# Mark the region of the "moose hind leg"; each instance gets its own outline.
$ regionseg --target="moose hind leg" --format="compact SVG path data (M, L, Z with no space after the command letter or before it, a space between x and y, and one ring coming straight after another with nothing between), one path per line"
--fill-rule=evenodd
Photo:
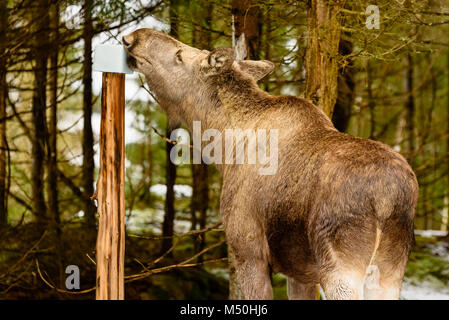
M321 284L324 292L327 299L332 300L358 300L363 299L363 286L364 280L363 274L353 271L337 270L324 277Z
M287 280L287 292L289 300L313 300L316 298L317 292L317 287L315 283L303 283L296 280L294 278L288 277Z
M395 241L395 237L385 235L384 239L382 240L378 251L372 265L368 269L367 275L364 287L364 293L365 299L376 300L395 300L399 299L402 285L402 282L405 271L411 244L398 245L398 241Z
M394 274L386 276L380 275L381 274L376 275L375 272L379 273L378 268L377 270L368 275L364 285L364 296L365 300L398 300L400 296L402 281L403 271L399 270ZM372 278L376 279L373 282ZM377 266L374 267L377 268Z

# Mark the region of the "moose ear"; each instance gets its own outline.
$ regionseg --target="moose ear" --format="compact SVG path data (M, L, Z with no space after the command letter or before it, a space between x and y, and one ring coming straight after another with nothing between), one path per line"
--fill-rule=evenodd
M202 67L207 67L216 71L216 72L225 71L230 69L235 59L235 53L233 49L227 48L217 48L211 52L208 56L202 63Z
M262 79L269 74L274 70L274 65L271 61L265 60L256 61L252 60L242 60L237 62L241 70L245 73L249 75L256 80L256 82Z

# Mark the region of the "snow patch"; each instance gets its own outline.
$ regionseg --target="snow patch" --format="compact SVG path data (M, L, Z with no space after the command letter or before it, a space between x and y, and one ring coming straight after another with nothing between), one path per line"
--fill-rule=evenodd
M437 290L434 285L428 282L422 282L418 285L412 284L409 279L405 279L402 288L401 295L401 299L408 300L449 300L449 290Z
M179 199L183 197L191 197L192 195L192 187L188 185L175 185L174 188L175 196L178 200ZM166 185L161 184L157 184L152 186L151 185L150 192L158 196L165 197L167 190L167 189Z

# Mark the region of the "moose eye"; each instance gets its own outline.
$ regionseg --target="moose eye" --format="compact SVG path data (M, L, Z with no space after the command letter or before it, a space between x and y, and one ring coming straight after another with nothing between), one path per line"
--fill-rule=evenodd
M176 53L176 58L178 63L182 63L183 62L181 54L182 50L178 50Z

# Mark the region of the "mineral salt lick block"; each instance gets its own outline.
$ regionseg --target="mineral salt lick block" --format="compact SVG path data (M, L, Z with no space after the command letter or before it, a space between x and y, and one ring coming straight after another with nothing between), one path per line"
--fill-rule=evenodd
M127 66L127 58L128 54L125 49L122 45L113 45L103 44L101 45L97 45L94 52L93 70L97 71L115 73L120 73L131 74L134 72Z

